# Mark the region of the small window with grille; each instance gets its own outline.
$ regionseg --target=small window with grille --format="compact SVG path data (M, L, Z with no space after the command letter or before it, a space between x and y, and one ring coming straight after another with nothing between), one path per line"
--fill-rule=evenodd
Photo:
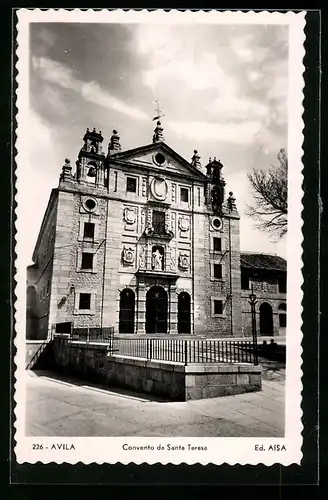
M92 269L93 267L93 259L94 255L91 253L87 252L83 252L82 254L81 269L88 270Z
M215 264L214 263L213 268L214 279L222 279L222 265L220 264Z
M80 293L79 300L79 309L84 310L90 310L91 306L91 294L89 293Z
M189 203L189 190L186 188L181 188L180 192L180 196L181 202Z
M221 300L217 300L217 299L213 301L213 311L215 315L222 315L223 313L223 301Z
M159 211L154 210L153 213L152 222L154 230L154 233L159 234L164 234L165 232L165 212Z
M126 187L126 191L129 192L136 193L137 189L137 178L127 177Z
M213 240L213 250L217 252L221 252L222 248L222 242L221 238L217 237L214 237Z
M83 238L86 239L94 239L95 229L95 225L94 223L86 222L84 223L84 227Z

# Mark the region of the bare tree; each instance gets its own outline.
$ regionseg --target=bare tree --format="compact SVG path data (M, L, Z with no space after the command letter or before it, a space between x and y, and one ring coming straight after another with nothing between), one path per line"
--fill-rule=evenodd
M247 174L253 192L254 202L252 206L247 205L247 215L257 222L255 226L262 231L273 234L277 234L281 238L287 231L287 216L288 212L287 193L288 158L285 149L281 149L277 156L279 164L276 166L272 165L268 171L261 169L253 169L252 173Z

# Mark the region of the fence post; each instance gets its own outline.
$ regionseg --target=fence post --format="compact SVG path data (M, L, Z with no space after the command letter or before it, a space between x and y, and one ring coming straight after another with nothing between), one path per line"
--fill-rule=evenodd
M90 329L88 326L87 331L87 342L90 342Z
M188 341L186 340L184 340L184 364L187 365L188 361L187 354L188 356L187 343Z

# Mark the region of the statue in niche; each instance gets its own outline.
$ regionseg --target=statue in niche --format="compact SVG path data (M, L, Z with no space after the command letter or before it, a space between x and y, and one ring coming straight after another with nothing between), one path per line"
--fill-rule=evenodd
M161 271L163 268L163 257L158 248L154 251L153 250L152 259L152 265L154 270L157 271Z

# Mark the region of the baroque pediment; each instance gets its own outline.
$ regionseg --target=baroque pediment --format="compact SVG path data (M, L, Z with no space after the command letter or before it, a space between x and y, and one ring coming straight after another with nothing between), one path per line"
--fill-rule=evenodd
M150 170L167 175L170 174L176 174L203 181L207 179L205 175L201 171L186 160L177 153L165 143L157 143L145 146L144 146L130 150L116 153L108 158L108 161L117 165L121 165L124 169L125 164L128 168L135 167L144 170Z

